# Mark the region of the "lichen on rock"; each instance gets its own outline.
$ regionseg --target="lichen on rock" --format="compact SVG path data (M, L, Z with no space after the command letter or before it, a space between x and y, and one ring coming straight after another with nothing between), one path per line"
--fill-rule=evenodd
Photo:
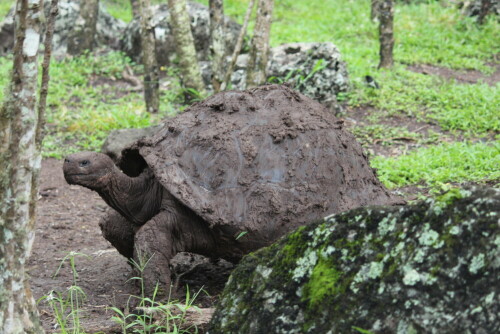
M377 333L489 333L500 332L499 300L500 286L498 282L500 263L500 189L477 188L470 190L456 189L441 196L404 207L376 207L360 208L329 217L295 231L271 246L246 256L234 271L225 289L210 325L209 333L350 333L355 328Z

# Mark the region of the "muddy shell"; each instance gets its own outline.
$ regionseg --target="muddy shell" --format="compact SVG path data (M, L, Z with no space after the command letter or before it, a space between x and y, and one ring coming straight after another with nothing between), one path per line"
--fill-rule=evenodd
M228 91L217 94L191 106L181 114L165 121L162 128L153 136L143 139L124 151L120 166L125 173L134 176L149 165L158 181L181 202L201 217L212 227L224 227L225 233L236 235L245 230L262 239L263 244L270 243L288 231L322 217L357 207L369 205L404 204L399 197L391 195L378 180L361 147L352 134L344 129L343 122L320 104L301 94L283 85L269 85L246 91Z

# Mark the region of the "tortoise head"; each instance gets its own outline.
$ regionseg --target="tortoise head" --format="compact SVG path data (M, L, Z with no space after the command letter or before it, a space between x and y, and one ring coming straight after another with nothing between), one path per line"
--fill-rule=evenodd
M80 152L68 156L65 158L63 166L64 177L69 184L73 184L80 185L93 190L99 191L108 185L115 170L115 165L111 158L104 154L93 152Z

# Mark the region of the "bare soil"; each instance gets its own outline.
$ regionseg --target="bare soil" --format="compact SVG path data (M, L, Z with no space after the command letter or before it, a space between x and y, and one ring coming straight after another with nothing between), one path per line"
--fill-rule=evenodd
M85 254L85 256L76 255L76 268L78 272L78 284L88 296L83 310L83 321L95 329L112 328L113 322L109 320L113 314L106 307L125 305L129 295L138 293L134 283L128 280L132 277L132 271L126 260L102 237L97 223L106 206L102 199L95 193L82 187L68 185L64 180L61 161L47 158L42 164L40 191L41 198L38 203L36 230L36 238L28 265L28 272L31 277L31 285L35 299L45 296L53 290L65 293L72 283L73 277L69 262L65 262L55 278L54 275L64 257L70 252ZM42 322L48 333L54 332L56 324L49 306L46 302L41 302L40 307Z
M447 80L455 80L459 83L469 84L473 84L483 82L491 86L495 86L500 80L500 64L490 64L495 70L491 75L487 75L478 70L468 69L470 70L454 70L449 68L436 66L432 65L423 64L419 64L415 65L408 66L408 69L414 72L421 73L427 75L436 75Z

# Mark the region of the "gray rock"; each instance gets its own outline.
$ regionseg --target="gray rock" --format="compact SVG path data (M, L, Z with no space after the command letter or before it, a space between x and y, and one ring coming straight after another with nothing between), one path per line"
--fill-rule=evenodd
M150 126L152 127L142 128L136 129L136 128L112 130L101 147L101 152L108 155L117 163L121 158L121 154L124 149L133 143L141 138L154 134L160 127L158 126Z
M170 65L176 56L175 51L175 41L171 33L170 20L170 16L167 4L155 5L153 11L154 15L152 21L155 27L156 49L157 57L159 65ZM208 60L210 55L209 48L209 38L210 34L209 29L209 11L207 7L196 2L188 2L188 9L191 20L191 28L199 61L200 60ZM132 20L127 26L120 44L123 51L136 62L141 62L140 22L137 20ZM226 29L226 42L227 48L231 53L234 48L241 26L227 17L225 17Z
M66 55L68 38L77 20L80 8L79 4L80 0L60 0L58 5L59 9L59 13L56 20L53 41L53 55L57 58L62 58ZM105 7L101 4L99 11L97 26L97 46L104 46L118 49L120 39L126 26L124 22L114 18L106 11ZM0 25L0 55L11 52L13 45L13 20L14 12L12 9L4 20ZM50 1L45 1L45 16L49 15Z
M467 0L459 3L459 4L463 9L464 14L468 16L478 16L480 12L483 0ZM491 2L491 7L489 10L490 15L492 13L496 15L500 15L500 1L498 0L490 0Z
M0 22L0 56L3 56L7 54L12 50L14 43L14 17L13 13L15 12L11 9L8 14L2 22Z
M275 244L245 257L233 272L226 286L209 328L209 333L356 333L500 333L500 232L500 189L454 190L440 196L407 207L370 207L357 209L326 218L311 225L300 228Z
M349 83L348 74L345 62L343 62L339 51L334 44L327 42L325 43L299 43L285 44L271 49L267 72L268 81L279 83L287 82L295 89L308 96L328 106L336 105L338 93L347 91L349 87ZM238 57L234 72L231 79L233 89L245 89L246 74L248 58L248 54L243 54Z

